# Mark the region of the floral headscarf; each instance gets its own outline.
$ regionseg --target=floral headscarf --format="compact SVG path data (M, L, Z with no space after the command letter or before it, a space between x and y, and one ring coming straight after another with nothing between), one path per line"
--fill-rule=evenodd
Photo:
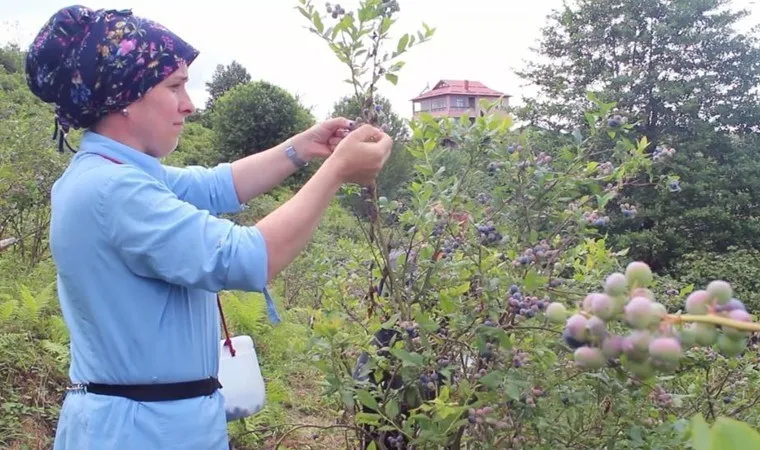
M76 5L61 9L50 18L31 44L26 59L26 77L30 90L42 101L56 104L56 136L60 125L59 151L63 151L65 135L71 128L87 128L95 124L98 119L112 111L122 109L139 98L183 65L190 65L199 52L162 25L133 15L131 10L93 10L83 6Z

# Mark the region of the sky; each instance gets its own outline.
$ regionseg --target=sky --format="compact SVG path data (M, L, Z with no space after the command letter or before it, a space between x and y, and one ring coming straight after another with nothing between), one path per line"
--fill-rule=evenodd
M227 0L174 2L153 0L125 0L66 2L51 0L0 1L0 43L13 42L25 48L48 18L60 8L76 3L95 9L132 9L134 14L158 21L200 50L200 55L190 68L189 92L197 106L202 107L207 97L205 83L210 80L218 63L226 65L235 60L245 66L253 79L271 82L299 96L304 105L310 107L318 120L327 118L335 102L353 89L343 81L349 76L348 68L335 57L325 41L307 30L308 22L296 9L299 0ZM389 99L396 113L408 119L412 113L411 99L441 79L467 79L481 82L491 88L512 96L512 104L519 104L522 96L532 95L533 89L514 73L535 57L530 48L536 46L548 14L554 9L562 7L562 0L398 0L401 10L393 29L395 37L422 29L423 21L437 30L431 41L412 48L401 59L406 63L395 86L384 81L378 91ZM741 24L740 30L760 23L760 0L733 0L733 9L749 9L753 14ZM340 2L344 9L350 10L359 4L358 0ZM314 5L324 11L324 0L315 0ZM388 42L395 48L395 40Z

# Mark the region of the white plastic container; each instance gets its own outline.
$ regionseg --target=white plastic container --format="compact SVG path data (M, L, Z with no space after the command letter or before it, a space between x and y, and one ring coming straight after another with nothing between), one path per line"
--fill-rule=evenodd
M220 353L219 380L222 387L220 391L225 399L225 405L226 417L228 422L244 418L252 415L264 408L266 397L265 384L261 373L253 341L249 335L231 337L232 345L235 351L235 357L232 356L229 347L225 345L225 339L220 342Z

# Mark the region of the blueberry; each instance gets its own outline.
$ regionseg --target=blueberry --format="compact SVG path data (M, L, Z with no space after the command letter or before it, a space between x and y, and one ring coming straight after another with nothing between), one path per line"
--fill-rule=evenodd
M571 336L569 335L567 330L566 329L563 333L563 339L566 344L571 348L574 350L583 346L584 344L581 342L575 339Z
M513 284L510 288L510 292L511 294L515 294L515 293L519 292L519 287L517 285Z

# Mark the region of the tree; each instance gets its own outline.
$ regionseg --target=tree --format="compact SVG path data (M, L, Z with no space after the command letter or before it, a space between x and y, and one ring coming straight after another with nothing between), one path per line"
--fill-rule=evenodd
M19 45L13 44L6 44L4 47L0 48L0 66L8 73L23 73L24 71L25 59L26 53L20 49Z
M293 135L305 130L315 123L309 110L299 103L296 98L284 89L265 81L237 85L219 98L212 114L212 125L215 145L218 150L221 161L231 161L275 146Z
M567 6L551 14L536 52L540 58L518 74L538 87L539 95L527 101L525 120L553 129L586 128L585 117L579 114L594 97L616 105L614 112L626 117L634 130L647 137L649 154L670 147L677 149L676 156L652 161L656 188L652 189L648 178L642 177L636 186L621 190L615 202L635 204L638 210L637 216L619 221L611 229L613 246L631 246L631 257L644 260L659 272L672 266L677 258L692 251L723 252L734 242L760 249L755 209L747 206L760 203L760 190L756 189L751 172L759 169L760 147L750 144L750 132L760 124L760 97L755 87L760 85L760 50L756 33L742 34L735 31L733 26L748 13L726 10L727 0L706 0L698 2L670 0L578 0L573 7ZM613 119L612 128L620 127Z
M757 36L738 33L733 28L737 21L747 16L747 11L722 11L730 0L707 0L696 2L677 0L577 0L575 9L565 4L564 9L551 14L536 54L546 60L533 62L518 74L538 87L541 98L528 99L529 118L554 128L562 124L580 125L584 118L573 113L591 105L585 98L588 90L597 91L603 100L616 101L620 109L641 122L641 129L653 143L663 131L688 133L695 122L707 121L724 130L749 131L758 124L760 96L754 88L760 84L760 53Z
M210 96L206 104L206 109L211 109L214 103L225 93L237 85L251 82L251 77L246 68L234 60L227 66L218 64L210 82L206 82L207 91Z

